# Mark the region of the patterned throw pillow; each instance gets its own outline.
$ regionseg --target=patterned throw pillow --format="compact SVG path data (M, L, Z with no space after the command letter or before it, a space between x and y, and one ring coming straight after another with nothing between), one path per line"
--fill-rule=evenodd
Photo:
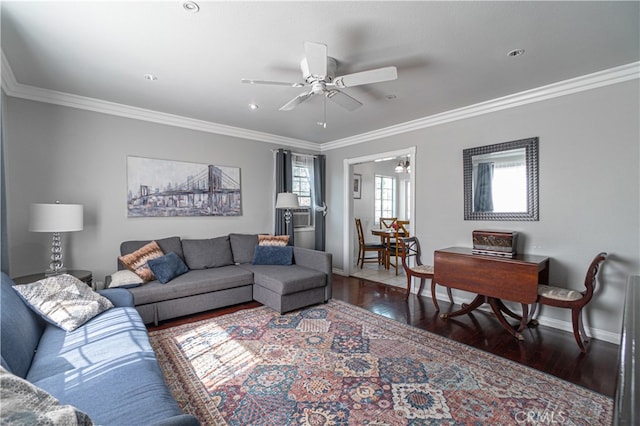
M155 279L155 276L147 264L148 260L157 258L163 256L164 254L156 241L152 241L139 249L127 255L120 256L119 259L128 269L134 272L144 280L145 282L150 281Z
M88 415L70 405L60 405L58 400L50 394L42 389L0 367L0 398L2 402L2 409L0 413L0 424L7 425L75 425L84 426L93 424Z
M272 235L258 234L259 246L287 246L289 241L289 235L277 235L279 236Z
M14 285L13 287L31 308L49 322L67 331L72 331L99 314L113 307L112 303L106 298L95 292L87 285L72 275L64 274L51 277L28 284Z
M139 286L143 284L143 280L138 275L131 271L127 269L123 270L117 271L111 274L111 280L109 284L109 288L115 288L119 287L126 288L130 288Z

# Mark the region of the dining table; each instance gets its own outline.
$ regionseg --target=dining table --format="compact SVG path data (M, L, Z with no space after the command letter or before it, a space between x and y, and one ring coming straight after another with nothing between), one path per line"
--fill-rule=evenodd
M372 228L371 231L372 235L380 237L380 243L386 247L390 246L392 238L410 236L406 233L404 231L396 232L396 230L392 228ZM387 258L385 261L385 268L389 269L390 267L388 258L390 257L387 254Z
M396 237L396 230L391 228L385 229L379 229L375 228L371 229L371 233L375 236L379 236L382 244L387 245L390 239ZM397 233L399 237L404 237L406 232L401 231Z

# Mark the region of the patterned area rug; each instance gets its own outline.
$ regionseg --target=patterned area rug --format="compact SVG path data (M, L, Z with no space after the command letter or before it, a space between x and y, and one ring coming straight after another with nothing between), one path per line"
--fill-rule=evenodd
M203 425L509 425L611 425L613 404L610 398L529 368L442 337L394 321L340 301L333 300L326 304L282 315L266 307L255 308L168 329L150 332L151 341L172 391L184 411L198 417Z

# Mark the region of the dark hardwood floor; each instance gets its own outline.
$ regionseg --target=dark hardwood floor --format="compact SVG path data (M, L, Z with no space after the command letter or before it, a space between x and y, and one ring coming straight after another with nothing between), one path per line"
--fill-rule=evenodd
M413 294L407 299L403 289L358 278L334 275L333 298L356 305L375 313L437 334L514 361L590 389L607 396L613 397L616 382L617 370L618 345L593 339L587 344L587 354L581 353L571 333L544 326L540 326L523 331L525 341L518 341L506 332L495 318L489 312L477 311L468 315L445 320L441 319L435 309L430 298L417 296ZM157 327L149 327L150 331L225 314L239 310L262 306L256 302L252 302L162 323ZM448 302L439 301L441 312L447 312L452 308Z

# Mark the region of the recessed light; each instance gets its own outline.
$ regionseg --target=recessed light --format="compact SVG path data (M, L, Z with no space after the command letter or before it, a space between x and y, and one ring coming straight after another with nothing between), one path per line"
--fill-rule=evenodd
M251 110L256 110L260 107L256 104L252 103L248 105Z
M187 12L194 13L198 13L200 9L198 4L192 1L186 1L182 3L183 7Z
M507 53L509 57L514 57L523 55L525 51L526 50L522 49L518 48L520 49L515 49Z
M151 81L155 81L159 79L154 75L152 74L146 74L145 73L144 78Z

